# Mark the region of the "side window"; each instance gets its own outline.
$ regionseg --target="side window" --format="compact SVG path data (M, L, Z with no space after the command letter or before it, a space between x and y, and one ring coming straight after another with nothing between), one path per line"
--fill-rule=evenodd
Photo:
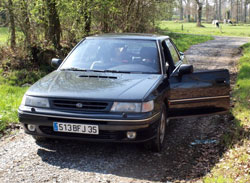
M165 41L167 46L168 46L170 52L173 59L174 64L176 64L180 59L178 54L175 48L171 42L169 41L171 40L167 40Z

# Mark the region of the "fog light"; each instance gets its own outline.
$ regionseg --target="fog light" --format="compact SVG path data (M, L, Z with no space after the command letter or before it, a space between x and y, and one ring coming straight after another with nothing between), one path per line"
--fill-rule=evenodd
M27 125L28 130L32 132L36 131L35 130L35 125Z
M130 131L128 132L127 133L127 138L131 139L135 139L136 137L136 132Z

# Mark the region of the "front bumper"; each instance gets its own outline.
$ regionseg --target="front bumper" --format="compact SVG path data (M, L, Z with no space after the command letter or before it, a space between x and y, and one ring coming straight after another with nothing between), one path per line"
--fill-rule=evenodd
M160 117L160 112L150 116L149 117L149 113L146 118L144 114L141 119L139 115L129 116L125 119L121 117L113 115L113 117L109 113L109 118L105 118L104 119L105 115L100 115L99 118L92 118L97 116L99 116L94 114L87 114L90 116L88 117L79 114L71 113L67 113L60 111L54 111L48 110L43 111L43 109L37 109L34 111L27 109L24 111L19 108L18 112L19 116L19 121L23 124L25 132L30 135L41 136L51 138L76 139L76 140L93 141L118 142L143 142L148 141L152 139L156 136L157 128L159 123ZM91 124L99 126L99 135L81 134L73 133L57 132L53 131L53 122L61 122L83 124ZM135 139L128 139L126 135L127 131L135 131L137 134ZM27 124L33 124L37 126L35 132L32 132L27 129Z

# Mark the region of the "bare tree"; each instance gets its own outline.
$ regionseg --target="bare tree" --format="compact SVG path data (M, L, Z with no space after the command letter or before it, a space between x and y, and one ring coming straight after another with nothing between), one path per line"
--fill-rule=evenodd
M203 4L201 0L195 0L197 4L198 8L197 6L197 27L202 27L201 23L202 15L202 4Z
M180 16L180 20L183 20L183 0L179 0L179 4Z
M234 0L230 0L230 17L232 20L233 16L233 6Z
M8 2L4 2L4 4L7 10L8 10L9 18L9 27L11 36L10 43L11 49L14 50L16 46L16 29L14 16L13 7L13 2L12 0L8 0Z
M221 0L218 0L218 19L221 20L222 19L221 8L221 2L222 4Z
M190 0L187 0L187 4L186 2L187 6L187 11L186 9L187 13L187 19L189 23L190 21L191 11L190 4Z
M244 3L244 18L243 19L246 24L247 21L247 7L249 3L250 5L250 0L245 0ZM250 20L250 16L249 14L249 18Z
M48 11L48 30L49 28L48 33L49 39L51 40L53 44L56 49L60 49L60 43L61 29L60 22L56 7L56 3L55 0L47 0L46 3L46 4Z
M215 11L215 15L214 19L218 20L219 19L218 6L218 0L214 0L214 4L215 8L214 7Z
M21 16L19 20L20 21L20 25L21 29L25 36L26 47L29 49L31 48L31 33L30 28L31 28L30 24L30 20L28 10L28 2L25 0L23 0L20 2L21 6L20 5L21 12ZM24 21L21 21L21 19L24 19Z
M236 3L236 9L237 7L236 12L236 21L238 24L239 20L239 0L237 0Z
M209 5L208 0L206 0L206 20L208 23L209 19Z

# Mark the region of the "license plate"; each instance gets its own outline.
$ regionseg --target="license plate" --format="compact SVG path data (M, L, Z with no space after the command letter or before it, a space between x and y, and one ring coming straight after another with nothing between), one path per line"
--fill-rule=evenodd
M75 133L90 134L98 135L99 134L99 130L98 125L91 125L81 124L69 123L55 122L54 121L53 126L54 131L59 132Z

